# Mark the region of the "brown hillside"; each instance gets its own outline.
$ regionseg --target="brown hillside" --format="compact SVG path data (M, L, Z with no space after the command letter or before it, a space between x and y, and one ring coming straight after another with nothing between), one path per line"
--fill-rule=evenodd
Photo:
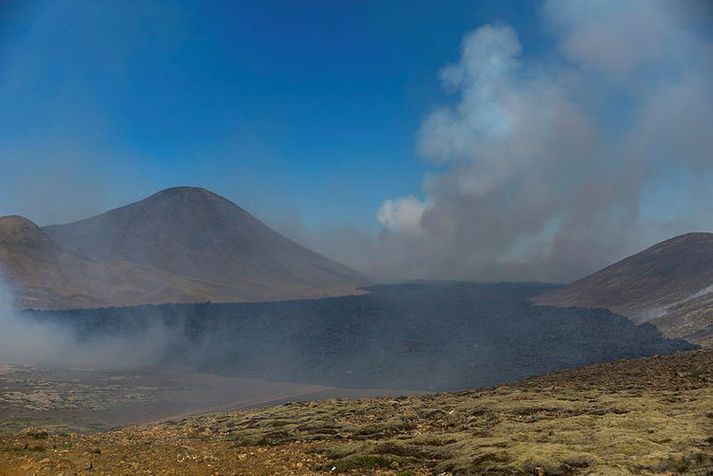
M367 281L357 273L282 236L230 201L203 189L182 187L165 190L139 202L79 222L41 228L21 217L4 217L0 229L0 261L18 294L18 304L22 307L52 308L105 306L179 302L225 302L258 301L319 297L354 293Z
M713 336L713 266L713 233L690 233L667 240L562 288L556 289L536 299L536 303L549 305L605 308L631 318L636 322L650 322L658 326L667 336L687 338L696 342L705 343Z

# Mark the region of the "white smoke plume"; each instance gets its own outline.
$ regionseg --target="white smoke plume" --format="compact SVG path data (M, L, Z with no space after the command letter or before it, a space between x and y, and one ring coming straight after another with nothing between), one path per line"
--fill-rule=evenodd
M653 241L689 230L692 225L713 227L713 213L707 202L711 190L711 167L713 160L713 47L710 28L711 12L705 3L649 0L549 0L543 5L542 24L554 40L552 48L534 57L527 56L515 30L506 25L485 25L464 36L459 62L441 69L442 86L454 95L454 101L428 114L419 131L419 149L422 155L444 170L424 179L424 201L411 197L385 201L377 216L385 229L378 251L372 255L371 271L378 276L564 281L576 278ZM668 192L684 203L671 219L661 220L651 209L665 203Z
M41 321L15 310L13 292L0 280L0 362L45 365L62 367L75 366L96 369L123 369L145 367L158 363L171 340L176 338L176 333L171 331L155 323L136 335L114 335L104 334L82 338L69 326L50 321Z

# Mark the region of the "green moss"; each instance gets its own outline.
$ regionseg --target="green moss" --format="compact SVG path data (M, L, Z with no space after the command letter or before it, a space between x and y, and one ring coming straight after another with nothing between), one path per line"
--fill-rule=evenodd
M613 474L665 472L694 472L713 465L713 354L683 354L679 357L651 359L632 368L627 364L604 364L594 368L573 370L495 389L434 394L396 399L331 400L235 414L226 424L236 436L236 441L253 444L279 444L291 441L320 441L309 446L309 450L329 458L337 469L359 473L382 467L395 471L409 470L466 474L523 474L542 468L549 474ZM701 373L711 384L688 387L686 382L698 380ZM269 420L280 421L279 425L264 424ZM690 369L682 375L680 368Z
M331 465L327 465L331 468L336 468L335 471L340 472L368 470L383 469L399 469L404 466L413 465L419 462L414 458L406 458L388 455L364 454L355 454L336 461Z
M34 431L29 431L25 433L28 437L37 440L43 440L48 439L49 435L48 431L44 430L38 430Z

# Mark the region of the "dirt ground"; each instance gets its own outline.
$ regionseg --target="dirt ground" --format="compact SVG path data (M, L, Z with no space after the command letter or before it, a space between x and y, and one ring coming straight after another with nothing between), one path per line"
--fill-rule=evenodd
M147 423L202 413L268 406L289 401L319 399L330 397L355 397L391 394L390 390L337 388L299 383L275 382L259 379L221 376L178 367L158 367L150 369L117 371L75 368L68 369L6 364L0 363L0 432L17 431L30 426L43 426L54 433L99 431L140 423Z
M314 474L325 473L418 475L425 474L678 474L713 475L713 351L705 350L599 365L547 375L491 389L412 396L294 402L266 408L208 414L103 432L59 432L36 427L0 436L0 474L226 474Z

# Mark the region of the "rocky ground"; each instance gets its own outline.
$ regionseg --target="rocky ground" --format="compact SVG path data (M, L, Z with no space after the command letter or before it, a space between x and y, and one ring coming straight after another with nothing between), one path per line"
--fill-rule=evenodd
M85 368L53 368L42 366L0 364L0 432L20 431L28 427L41 426L52 433L61 433L103 431L122 426L159 421L167 418L216 411L223 411L272 405L288 401L316 399L331 397L346 397L375 396L393 392L385 390L336 388L299 383L275 382L262 379L221 376L179 367L160 367L137 370L101 370Z
M713 351L707 350L598 365L547 375L491 389L417 396L290 403L268 408L209 414L104 432L82 433L58 432L35 427L0 436L0 474L302 474L327 473L375 474L682 474L713 475Z

